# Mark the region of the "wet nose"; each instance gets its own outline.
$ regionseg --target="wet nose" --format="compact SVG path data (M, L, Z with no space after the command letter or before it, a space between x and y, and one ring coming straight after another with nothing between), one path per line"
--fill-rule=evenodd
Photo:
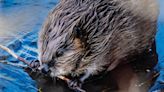
M50 62L43 64L43 68L41 69L42 73L47 74L50 72L50 67L53 67L55 63L54 61L50 61Z
M41 70L42 73L47 74L50 72L49 68L47 64L43 64L43 68Z

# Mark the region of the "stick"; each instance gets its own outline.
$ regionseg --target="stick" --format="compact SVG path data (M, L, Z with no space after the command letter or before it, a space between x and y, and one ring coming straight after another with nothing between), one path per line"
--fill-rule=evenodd
M12 51L8 48L2 45L0 45L0 48L6 51L10 54L15 58L21 61L26 64L30 67L31 67L31 64L27 61L21 57L20 57L17 55Z
M17 67L26 68L28 66L26 65L20 64L8 62L6 61L0 61L1 63L14 66Z
M0 48L6 51L14 57L14 58L18 59L18 56L12 51L8 48L2 45L0 45Z
M58 78L67 82L68 84L71 80L63 76L58 76ZM78 87L74 88L80 92L86 92L86 91L77 86Z

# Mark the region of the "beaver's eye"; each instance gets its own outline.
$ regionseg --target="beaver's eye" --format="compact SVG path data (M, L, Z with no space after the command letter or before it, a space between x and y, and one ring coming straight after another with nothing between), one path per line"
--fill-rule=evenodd
M53 67L55 63L55 61L50 61L49 63L48 61L48 66L51 67Z
M64 50L60 49L56 52L56 57L59 57L63 55L64 54Z

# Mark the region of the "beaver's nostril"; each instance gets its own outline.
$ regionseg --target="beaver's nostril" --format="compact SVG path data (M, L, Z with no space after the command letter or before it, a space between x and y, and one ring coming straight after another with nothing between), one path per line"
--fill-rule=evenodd
M41 70L42 73L47 74L48 74L49 70L50 72L48 65L47 64L43 64L43 68Z

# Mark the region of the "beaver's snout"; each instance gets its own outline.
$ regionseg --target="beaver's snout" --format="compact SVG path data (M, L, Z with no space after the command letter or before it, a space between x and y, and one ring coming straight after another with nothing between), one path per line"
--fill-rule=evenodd
M39 60L33 60L32 62L31 60L30 67L35 70L36 69L37 69L42 72L42 73L47 74L50 72L49 68L51 67L52 63L51 62L47 64L41 64L40 65Z

